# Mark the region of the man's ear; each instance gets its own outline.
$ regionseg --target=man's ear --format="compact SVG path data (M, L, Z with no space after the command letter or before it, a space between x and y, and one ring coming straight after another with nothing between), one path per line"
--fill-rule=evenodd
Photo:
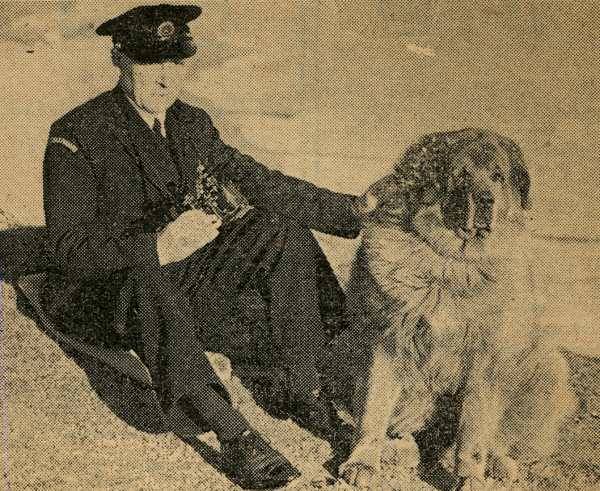
M121 53L120 52L117 48L113 46L111 50L111 58L112 62L115 67L120 68L121 66L121 62L120 57Z
M122 51L118 45L114 45L111 50L111 57L113 65L118 68L122 70L128 68L132 63L131 59Z

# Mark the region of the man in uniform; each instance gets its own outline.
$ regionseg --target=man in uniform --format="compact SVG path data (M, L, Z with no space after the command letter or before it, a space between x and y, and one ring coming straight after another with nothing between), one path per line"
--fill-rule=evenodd
M206 334L225 330L234 305L250 287L260 292L268 307L269 339L278 344L281 365L287 368L288 404L312 423L327 425L330 417L320 391L316 360L328 339L321 315L323 299L341 294L310 228L350 238L359 234L359 201L356 197L332 192L271 170L224 143L206 111L178 100L186 74L186 60L197 52L187 24L201 14L199 6L140 6L100 25L96 33L113 37L112 59L121 72L117 87L75 108L52 125L44 162L44 204L53 268L49 271L42 293L44 307L64 330L87 341L136 350L149 369L166 416L182 413L218 435L224 456L237 480L248 488L277 487L299 475L296 469L253 430L240 413L230 405L229 396L206 359ZM323 296L322 285L331 287Z

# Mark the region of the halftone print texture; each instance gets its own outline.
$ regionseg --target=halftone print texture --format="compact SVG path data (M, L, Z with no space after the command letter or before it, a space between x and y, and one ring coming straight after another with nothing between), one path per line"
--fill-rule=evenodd
M98 25L135 7L165 2L53 1L0 1L0 68L3 90L0 124L0 382L2 489L221 490L246 488L415 490L452 489L600 490L600 299L599 86L600 11L594 1L370 0L203 1L199 18L188 25L199 51L186 61L187 75L178 101L156 119L165 124L160 135L152 132L153 115L144 113L117 86L122 56L111 57L111 39L94 33ZM165 38L172 18L143 18Z

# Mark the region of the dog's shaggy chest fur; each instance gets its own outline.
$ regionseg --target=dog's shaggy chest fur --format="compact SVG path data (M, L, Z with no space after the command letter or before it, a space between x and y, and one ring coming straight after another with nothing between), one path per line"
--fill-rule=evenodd
M357 257L357 268L364 272L361 290L363 313L371 322L376 319L388 350L405 356L404 363L414 364L414 369L420 373L430 390L436 393L456 392L465 376L465 370L474 363L493 363L488 359L492 354L495 359L521 356L540 340L542 332L535 324L537 311L527 254L528 236L524 230L511 234L512 250L495 265L483 272L478 261L463 262L449 259L449 250L435 252L424 238L393 226L367 223L364 228L361 248ZM441 228L436 231L436 247L451 246L454 240L443 237L447 232ZM432 243L433 229L427 232Z

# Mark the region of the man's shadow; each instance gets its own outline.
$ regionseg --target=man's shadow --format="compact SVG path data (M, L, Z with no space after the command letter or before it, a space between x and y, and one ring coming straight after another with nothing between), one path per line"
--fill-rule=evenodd
M17 296L17 311L34 321L37 328L56 344L68 358L72 360L85 374L92 388L102 402L120 419L130 426L142 432L156 434L167 431L163 423L160 408L153 388L133 379L107 364L79 351L60 339L48 330L27 298L16 284Z

